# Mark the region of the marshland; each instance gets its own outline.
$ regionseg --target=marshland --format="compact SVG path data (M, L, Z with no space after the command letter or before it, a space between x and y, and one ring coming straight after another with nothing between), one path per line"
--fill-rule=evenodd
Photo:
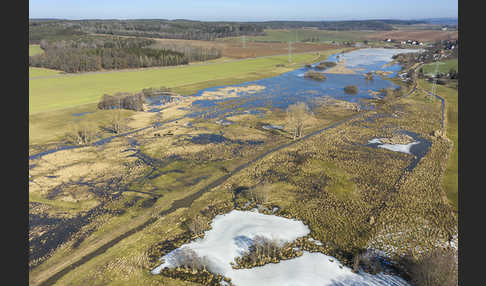
M31 285L250 285L266 280L270 286L293 282L303 284L418 285L417 274L436 259L457 258L457 90L451 85L440 85L431 96L432 84L417 72L423 64L419 59L428 49L395 47L357 38L357 33L296 30L309 37L345 37L344 41L359 40L363 45L359 47L345 43L300 44L301 53L256 56L239 52L234 37L204 42L199 39L153 40L149 49L170 48L182 58L184 53L190 53L190 58L209 62L172 66L66 74L57 71L34 77L44 67L31 68L29 134L29 276ZM256 28L248 36L250 49L260 52L276 38L284 41L293 30L264 32ZM49 39L54 43L31 47L29 52L41 62L42 46L49 54L57 39ZM191 49L182 49L184 41L190 41ZM410 75L406 81L398 76L405 73ZM123 43L133 35L124 35ZM233 53L241 53L225 61Z

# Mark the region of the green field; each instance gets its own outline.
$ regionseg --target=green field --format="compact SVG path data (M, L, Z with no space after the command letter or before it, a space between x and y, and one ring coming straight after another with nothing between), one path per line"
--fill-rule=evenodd
M438 72L443 73L448 73L451 68L457 71L458 71L458 59L456 58L457 59L452 59L444 61L440 61L438 65ZM435 73L436 63L431 63L423 66L423 70L424 74L431 74Z
M448 161L442 184L448 198L455 210L458 210L458 91L454 89L445 87L437 84L437 94L445 99L446 116L445 120L446 126L446 135L453 143L453 149ZM426 89L431 91L431 84L423 80L419 83Z
M31 67L29 67L29 77L46 76L54 75L60 73L60 71L43 68ZM29 45L29 56L33 56L44 52L40 47L39 45Z
M338 42L347 41L355 41L362 40L366 34L372 33L374 32L360 31L341 31L319 30L293 29L286 30L265 30L266 36L260 36L246 37L247 41L279 42L286 42L290 41L295 42L302 42L308 39L317 37L319 40L319 42L330 42L334 41ZM230 38L227 40L234 40L241 41L240 37L236 38Z
M137 92L145 88L166 86L184 94L190 94L195 92L199 89L221 84L239 83L249 80L271 76L294 69L305 63L318 60L338 51L330 50L320 54L321 58L317 59L316 53L297 54L292 57L293 63L289 65L287 55L212 64L138 70L130 70L102 73L90 73L49 78L31 79L29 83L29 113L32 114L77 106L97 102L104 93L127 92ZM286 64L286 67L276 67L277 64Z
M29 56L31 56L43 53L43 51L40 47L40 45L29 45Z
M31 67L29 67L29 78L31 77L48 76L55 75L61 73L61 71L43 68Z

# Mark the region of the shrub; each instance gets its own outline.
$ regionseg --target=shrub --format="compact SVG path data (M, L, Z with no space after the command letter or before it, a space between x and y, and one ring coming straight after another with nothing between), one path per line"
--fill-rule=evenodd
M207 257L199 257L196 252L192 249L187 247L183 247L175 251L178 253L176 253L174 261L175 266L180 267L188 268L192 270L206 270L209 264Z
M198 236L202 234L203 232L207 227L208 223L208 219L204 216L198 215L191 219L187 225L188 229L195 235Z
M348 94L356 94L358 93L358 89L357 86L353 85L349 85L349 86L344 87L344 91Z
M438 285L445 286L456 286L458 282L458 271L457 258L453 251L448 249L437 249L419 259L414 259L408 256L402 259L401 263L410 277L411 282L415 285L420 286L434 286Z
M118 93L114 95L104 94L102 98L98 104L98 109L128 109L138 111L143 111L143 105L145 102L145 96L141 93L137 94L123 93Z
M317 69L324 70L322 69L333 67L337 65L335 62L322 62L317 65L316 66Z
M81 122L71 127L71 132L67 134L67 140L72 143L74 144L81 145L86 145L92 142L95 138L97 132L97 128L94 124L86 122Z
M323 81L327 79L325 75L319 72L313 71L309 71L305 73L304 77L319 81Z

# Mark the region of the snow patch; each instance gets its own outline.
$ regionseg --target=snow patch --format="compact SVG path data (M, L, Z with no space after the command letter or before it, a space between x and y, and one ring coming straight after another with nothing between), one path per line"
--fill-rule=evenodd
M230 263L233 262L235 257L240 256L247 251L252 242L253 238L258 235L263 236L269 239L278 239L281 243L293 241L299 237L305 236L310 232L309 228L299 221L287 219L280 216L260 214L255 208L252 212L234 210L226 214L216 216L211 225L212 229L205 232L204 238L196 240L183 246L193 249L200 257L206 256L211 266L209 270L230 277L226 274L233 270ZM151 272L157 274L165 267L175 266L175 260L178 253L177 248L163 257L165 262Z
M400 152L404 153L411 154L411 150L410 152L412 146L421 143L418 141L413 142L406 144L383 144L380 139L376 139L369 140L368 143L371 144L381 144L377 146L377 147L386 149L391 151Z
M398 276L386 275L382 273L375 275L368 274L363 272L355 273L348 267L344 266L335 258L321 253L312 253L304 251L302 256L288 260L284 260L276 264L271 263L263 266L250 269L233 269L230 264L236 256L240 256L247 251L255 236L263 236L270 239L276 239L281 244L292 241L310 233L309 228L300 221L285 218L273 215L267 215L256 212L234 210L229 213L216 216L212 222L212 229L205 232L204 238L193 241L163 256L164 263L152 270L152 274L159 274L164 267L173 268L178 254L182 248L189 248L193 250L201 257L205 257L209 263L208 270L231 278L233 285L244 286L264 285L273 286L290 285L294 286L303 285L367 285L372 286L385 285L410 286L407 282Z

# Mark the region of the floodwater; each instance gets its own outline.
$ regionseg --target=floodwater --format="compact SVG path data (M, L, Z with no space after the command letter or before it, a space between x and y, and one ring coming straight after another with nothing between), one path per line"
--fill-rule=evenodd
M393 148L394 145L391 144L384 144L379 141L379 139L374 139L370 140L367 146L374 147L378 147L386 145L390 148L385 148L392 151L401 152L413 155L414 156L411 162L407 167L406 170L411 171L414 169L422 157L424 157L427 153L432 144L430 141L423 138L418 134L410 131L405 130L401 130L399 133L405 134L409 136L414 140L412 143L404 145L396 144L397 148Z
M417 52L421 50L409 49L361 49L345 53L331 55L328 60L336 62L342 59L346 59L346 67L353 70L357 74L326 74L327 79L321 82L306 78L302 76L309 69L305 67L270 78L263 79L230 86L234 87L252 85L265 86L263 90L249 93L243 91L237 92L235 97L216 100L197 100L193 102L192 111L186 116L190 118L198 117L213 118L219 118L223 123L226 117L242 114L251 114L263 116L265 111L261 110L268 107L285 109L290 105L301 101L307 103L311 109L315 106L315 99L325 96L329 96L336 99L359 103L362 109L368 109L373 108L360 100L375 98L369 91L377 92L384 88L397 88L395 84L376 75L372 80L366 80L363 74L369 71L388 71L393 72L389 77L394 76L402 68L398 65L383 66L392 60L392 56L401 53ZM159 112L161 106L173 99L164 96L150 98L149 106L152 112ZM29 160L34 160L48 154L63 150L78 148L82 146L63 146L53 149L29 156ZM98 141L92 144L98 146L109 142L114 138L127 135L152 127L148 126L126 133L109 137ZM359 93L351 95L345 93L343 88L348 85L356 85ZM198 96L207 91L216 91L227 86L217 86L198 91L194 96ZM237 98L237 102L229 107L222 106L218 104Z
M78 117L85 116L83 115L94 113L92 112L83 112L79 113L73 113L72 116Z
M265 86L263 90L248 92L242 91L236 92L235 96L223 99L201 100L194 101L193 106L194 112L188 116L193 117L204 115L208 118L223 117L240 114L244 111L261 112L261 109L267 107L285 109L290 105L301 101L307 103L311 108L315 106L315 98L327 96L340 100L359 103L362 109L372 108L361 100L376 98L370 92L378 92L382 89L399 87L386 79L397 75L401 68L398 64L388 65L392 60L392 56L401 53L417 52L420 50L410 49L363 49L346 53L334 54L329 57L328 61L336 62L346 59L346 68L353 70L356 74L326 74L327 80L320 82L302 76L310 69L305 67L273 77L229 86L217 86L201 90L194 96L200 96L205 92L214 92L225 87L237 87L251 85ZM384 78L375 75L372 80L366 80L363 74L377 71L392 72ZM344 92L344 87L350 85L356 85L359 93L351 95ZM229 100L233 101L230 107L221 104Z

